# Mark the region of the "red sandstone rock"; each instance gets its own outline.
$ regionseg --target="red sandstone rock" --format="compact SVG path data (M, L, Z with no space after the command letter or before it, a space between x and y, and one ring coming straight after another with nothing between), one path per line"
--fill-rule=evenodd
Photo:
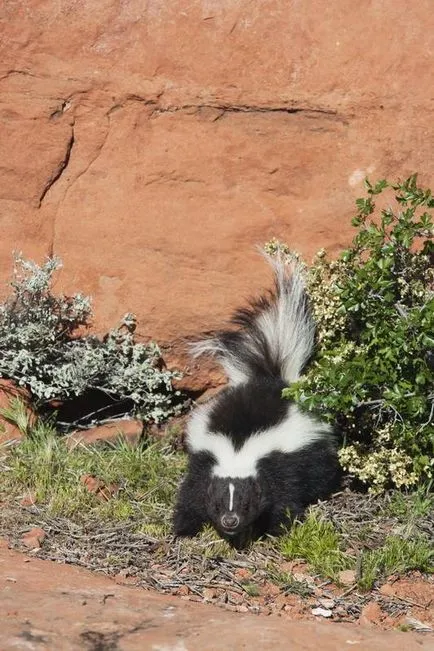
M114 483L106 484L101 480L91 475L86 474L80 477L80 481L86 488L89 492L94 494L101 501L107 501L111 499L119 490L119 485Z
M40 548L43 542L46 537L46 532L41 528L37 527L32 529L22 536L21 540L24 546L31 550Z
M37 501L36 494L32 492L28 492L20 501L20 505L25 507L34 505Z
M124 439L133 445L137 443L143 431L143 422L135 419L122 419L84 430L77 431L65 437L66 444L70 447L75 447L81 444L88 445L96 443L101 441L106 442L114 442L120 438Z
M359 620L359 624L363 626L372 626L378 623L384 616L384 615L380 606L377 602L373 601L369 601L363 608L360 615Z
M203 596L206 601L211 601L215 599L218 596L217 589L213 588L204 588L203 592Z
M356 574L354 570L343 570L338 573L338 577L339 583L345 586L348 586L354 584L356 580Z
M226 382L226 377L224 372L218 364L205 356L198 359L194 359L189 355L187 346L180 343L175 343L174 346L162 352L171 369L181 371L182 375L182 379L173 381L174 388L185 392L205 392L223 386Z
M2 119L0 190L2 238L0 244L0 278L10 276L13 248L41 260L46 253L57 252L66 263L57 287L69 293L79 290L94 296L97 330L106 331L128 310L138 313L140 335L181 346L184 337L219 328L235 305L270 282L270 276L253 247L276 235L309 257L323 245L335 253L348 243L352 235L349 219L364 176L397 178L419 170L422 182L433 182L433 107L430 95L434 38L432 0L420 0L408 9L407 1L316 3L270 0L265 8L248 0L217 2L144 2L62 3L52 0L27 0L26 5L5 4L0 47L0 108ZM206 378L198 370L193 376L200 389Z
M207 402L217 395L220 391L222 387L218 386L213 388L208 389L202 393L196 401L196 404L203 404Z
M272 615L266 619L241 612L242 606L234 607L238 612L227 612L210 605L201 605L117 584L104 576L93 574L80 568L34 559L29 559L0 545L0 608L4 615L0 629L0 649L20 648L22 641L32 640L35 645L36 636L42 637L46 648L73 651L93 646L109 646L114 639L120 651L131 651L147 649L187 649L191 651L218 651L256 647L286 651L289 642L291 650L312 650L331 651L354 647L368 651L379 651L387 647L389 651L428 651L431 647L431 638L409 633L385 632L347 625L293 621ZM4 581L8 577L14 581Z
M382 595L390 597L395 595L396 594L396 590L393 585L387 583L380 586L379 591Z
M25 389L16 385L13 381L8 379L0 378L0 408L4 408L8 406L11 399L18 398L27 404L30 400L29 392Z

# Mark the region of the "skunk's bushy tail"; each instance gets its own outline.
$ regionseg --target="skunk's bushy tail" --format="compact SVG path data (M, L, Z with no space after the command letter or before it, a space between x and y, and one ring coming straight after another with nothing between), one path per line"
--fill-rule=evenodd
M280 256L273 258L264 254L275 271L275 289L266 296L251 302L249 307L238 310L230 321L240 329L223 331L214 337L193 344L192 351L195 356L206 354L214 356L220 361L228 376L231 384L245 383L258 377L279 378L289 384L297 380L313 352L315 327L304 285L302 266L295 261L286 265Z

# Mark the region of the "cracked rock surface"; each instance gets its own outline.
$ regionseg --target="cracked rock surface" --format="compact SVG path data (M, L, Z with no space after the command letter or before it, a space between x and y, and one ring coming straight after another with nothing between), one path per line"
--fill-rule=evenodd
M138 334L169 343L219 327L235 305L271 281L254 248L274 235L309 257L322 246L335 253L349 243L354 199L362 194L363 178L402 177L418 170L422 184L433 182L434 108L431 95L434 42L432 0L419 0L409 12L405 0L383 3L373 2L305 3L270 0L266 7L248 0L148 2L27 0L19 5L3 2L0 53L0 224L0 280L10 276L13 249L40 260L47 253L59 254L65 265L57 288L68 292L81 291L93 296L98 332L113 326L125 312L134 311L139 318Z
M0 541L0 605L2 616L0 631L0 649L8 650L117 651L216 651L239 650L253 647L263 649L317 651L333 651L354 648L367 651L430 651L433 637L413 633L383 632L359 626L282 620L273 615L266 618L222 611L213 606L188 603L179 598L159 595L140 589L117 584L109 578L91 573L80 568L32 558L8 549L5 541Z

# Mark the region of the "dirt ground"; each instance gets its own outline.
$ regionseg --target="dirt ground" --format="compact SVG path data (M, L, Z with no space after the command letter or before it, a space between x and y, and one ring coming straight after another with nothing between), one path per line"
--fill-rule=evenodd
M210 605L191 603L181 597L164 596L129 585L123 585L107 577L76 567L38 559L9 549L5 540L0 542L0 605L2 616L0 635L0 648L4 651L11 649L117 651L131 650L176 651L243 649L255 645L262 649L304 649L339 650L354 646L364 651L382 650L386 647L391 651L428 651L434 649L434 635L415 632L382 631L374 620L367 619L356 624L342 624L325 622L293 620L273 614L267 617L246 613L235 613Z

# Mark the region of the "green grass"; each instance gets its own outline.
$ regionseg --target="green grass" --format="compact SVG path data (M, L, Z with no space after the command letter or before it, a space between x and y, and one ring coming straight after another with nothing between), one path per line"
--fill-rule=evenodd
M260 589L258 585L254 583L250 583L246 582L248 583L242 583L242 586L245 592L251 597L256 597L260 595Z
M90 515L106 520L123 520L133 518L146 522L155 535L162 536L167 534L170 528L170 506L174 502L177 485L185 466L184 455L174 452L167 441L145 442L135 448L122 439L113 444L87 446L80 444L70 450L64 441L50 426L39 423L31 429L31 433L17 446L10 451L5 459L2 476L2 491L17 497L23 494L35 494L36 502L46 504L50 513L70 517L79 520ZM80 479L84 475L91 475L106 485L115 484L119 489L108 501L102 501L85 487Z
M308 514L304 522L295 522L287 534L282 537L278 542L281 553L288 559L303 559L318 573L336 580L338 573L343 570L352 568L355 563L355 559L344 553L340 547L340 541L339 534L331 522L325 520L312 509Z
M8 405L0 409L0 415L17 426L21 432L26 433L30 430L30 413L22 399L16 396L10 399Z
M295 594L303 597L307 597L313 595L313 588L305 581L301 581L297 579L289 572L284 571L282 572L278 566L268 567L269 576L271 581L278 586L287 594Z
M358 565L356 556L343 550L343 541L340 533L331 522L323 519L312 509L303 523L295 522L290 530L278 542L282 555L289 559L301 559L307 562L312 570L339 583L339 571L347 569L355 570ZM404 536L390 535L385 537L382 544L377 549L361 552L361 561L357 578L358 588L363 591L371 590L377 580L382 580L393 574L401 574L414 570L430 573L434 572L434 547L427 537L412 530L411 539ZM415 501L420 498L414 495Z
M12 403L7 412L8 419L17 423L26 434L20 444L14 447L0 445L0 497L17 502L25 495L34 494L37 505L50 515L63 517L80 524L88 522L89 518L106 525L128 522L133 531L163 541L171 532L171 518L178 484L186 465L185 455L175 450L170 434L161 440L146 440L138 446L132 446L122 439L113 444L78 445L69 448L62 437L49 425L39 422L30 424L19 403ZM267 577L287 592L308 595L310 588L279 568L279 559L300 559L308 563L311 572L338 582L340 571L350 569L357 571L358 589L366 591L391 574L401 574L414 569L429 573L434 570L434 551L427 534L417 526L420 519L432 514L434 507L434 497L429 486L410 493L394 491L371 511L371 503L362 496L356 498L363 507L354 521L348 518L348 507L342 508L326 518L319 507L312 507L303 522L296 522L280 538L270 538L252 546L266 559ZM180 553L201 559L232 558L238 554L208 526L198 538L178 541ZM105 487L116 486L116 491L104 501L88 490L81 480L84 474L96 477ZM256 583L248 581L243 587L247 594L255 597Z
M360 589L366 591L371 590L377 579L395 574L402 574L412 570L418 570L431 573L434 571L434 547L426 538L420 536L412 540L408 540L397 536L389 536L380 548L367 552L362 556L361 575L358 584Z
M432 492L433 482L431 481L426 485L422 485L412 492L405 492L395 491L392 496L386 510L390 515L395 516L404 522L414 521L417 517L426 515L434 511L434 493Z

